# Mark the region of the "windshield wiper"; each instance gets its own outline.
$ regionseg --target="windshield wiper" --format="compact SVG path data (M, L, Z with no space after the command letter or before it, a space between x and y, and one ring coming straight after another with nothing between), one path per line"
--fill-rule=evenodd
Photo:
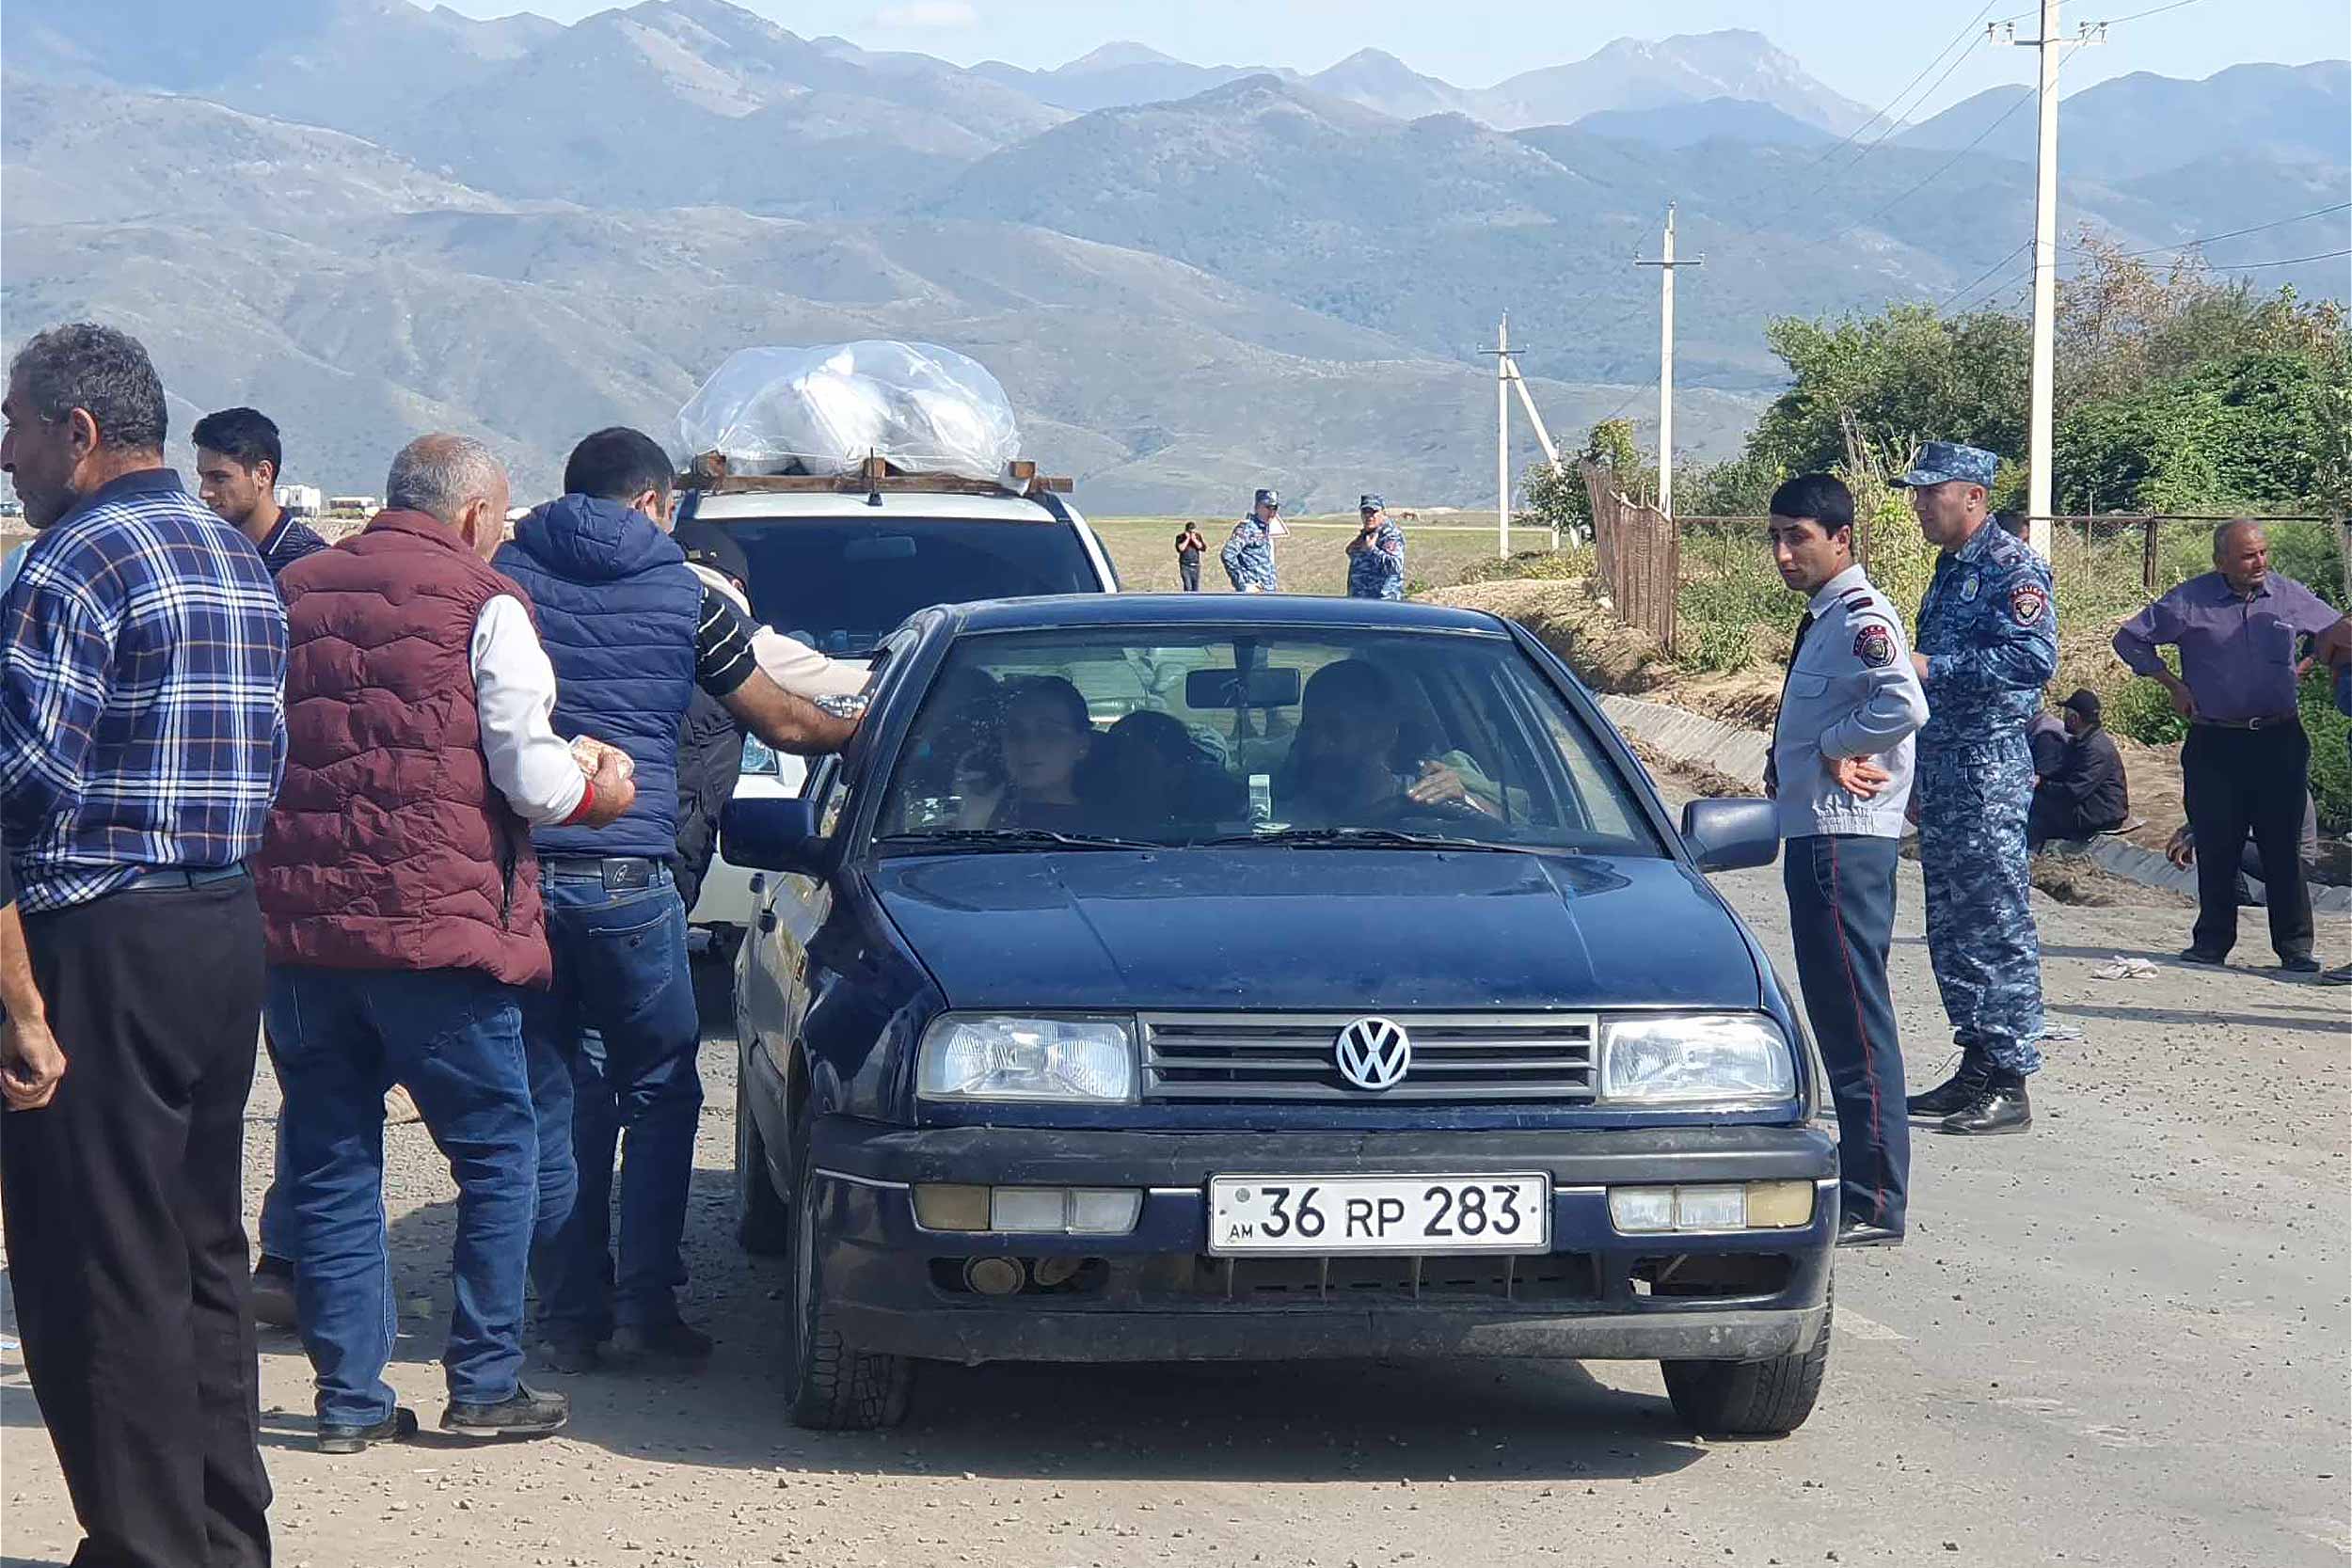
M883 835L875 841L883 846L942 847L1019 849L1043 846L1081 849L1166 849L1168 845L1111 836L1026 828L1010 829L958 829Z
M1451 835L1422 833L1379 827L1344 827L1337 828L1294 828L1265 832L1226 835L1194 842L1208 846L1247 845L1324 847L1400 847L1482 850L1502 852L1525 852L1525 847Z

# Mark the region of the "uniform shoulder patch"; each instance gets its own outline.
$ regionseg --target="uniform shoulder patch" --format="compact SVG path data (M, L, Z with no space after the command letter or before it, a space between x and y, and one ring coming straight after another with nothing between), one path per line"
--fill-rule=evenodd
M2009 599L2012 619L2021 626L2029 626L2037 624L2046 611L2048 601L2047 594L2038 583L2021 582L2010 588Z
M1856 633L1852 646L1854 656L1867 667L1873 669L1884 668L1893 662L1895 655L1894 640L1888 627L1875 624L1865 624Z

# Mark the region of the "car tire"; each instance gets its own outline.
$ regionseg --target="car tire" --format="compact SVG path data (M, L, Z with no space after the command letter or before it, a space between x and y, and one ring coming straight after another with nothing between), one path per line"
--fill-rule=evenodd
M775 1187L769 1167L765 1143L754 1116L748 1085L749 1060L739 1060L736 1091L735 1205L736 1237L743 1250L756 1256L784 1256L790 1250L791 1210Z
M846 1338L824 1294L820 1227L816 1206L817 1184L809 1156L813 1117L805 1103L796 1117L791 1172L793 1188L792 1232L790 1416L796 1425L816 1430L876 1430L898 1425L907 1412L914 1365L909 1357L864 1351Z
M1831 1341L1830 1302L1825 1299L1825 1314L1820 1332L1809 1351L1756 1361L1669 1360L1661 1363L1669 1399L1678 1418L1702 1434L1712 1436L1786 1436L1803 1425L1815 1407L1824 1377Z

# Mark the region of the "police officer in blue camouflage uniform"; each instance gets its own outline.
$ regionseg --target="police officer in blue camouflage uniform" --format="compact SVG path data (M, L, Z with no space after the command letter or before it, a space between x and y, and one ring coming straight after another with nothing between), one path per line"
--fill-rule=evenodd
M1272 542L1272 528L1279 507L1279 493L1270 487L1256 490L1252 513L1236 525L1219 555L1234 591L1244 593L1279 593Z
M1929 442L1901 478L1926 538L1941 551L1920 610L1914 656L1931 715L1918 737L1914 811L1918 821L1930 957L1963 1059L1952 1080L1907 1101L1913 1117L1939 1118L1939 1131L1956 1133L2021 1133L2031 1122L2025 1078L2039 1069L2043 1022L2039 942L2030 909L2026 831L2034 778L2025 730L2057 665L2056 614L2047 562L1989 518L1985 503L1997 464L1993 452L1954 443Z
M1360 530L1346 546L1348 560L1347 591L1350 597L1396 601L1403 597L1405 545L1402 530L1386 516L1384 498L1376 494L1364 494L1359 500Z

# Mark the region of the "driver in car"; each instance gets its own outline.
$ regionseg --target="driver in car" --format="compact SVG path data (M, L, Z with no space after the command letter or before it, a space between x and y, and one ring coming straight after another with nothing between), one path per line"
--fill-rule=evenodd
M1454 761L1429 756L1406 744L1395 683L1377 666L1364 659L1347 659L1325 666L1309 679L1302 693L1300 727L1277 778L1277 796L1293 822L1316 828L1375 825L1417 811L1492 814L1494 807L1474 794Z

